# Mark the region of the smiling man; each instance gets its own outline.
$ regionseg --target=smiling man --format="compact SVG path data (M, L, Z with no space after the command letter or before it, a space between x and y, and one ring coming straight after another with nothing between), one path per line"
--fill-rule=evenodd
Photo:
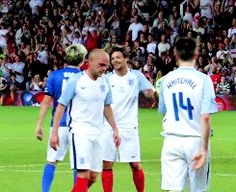
M125 162L129 163L131 167L133 175L134 183L138 192L144 192L144 173L140 163L140 148L138 126L138 104L139 92L143 91L146 97L153 97L155 89L153 86L145 77L140 71L136 70L129 69L127 64L128 56L126 52L124 47L113 47L110 54L111 62L114 68L113 72L107 74L111 87L113 102L111 105L119 131L121 142L119 148L115 147L112 137L112 129L107 122L105 123L102 138L104 154L103 159L104 160L103 167L102 178L103 188L104 192L111 192L113 187L113 173L112 169L114 161Z

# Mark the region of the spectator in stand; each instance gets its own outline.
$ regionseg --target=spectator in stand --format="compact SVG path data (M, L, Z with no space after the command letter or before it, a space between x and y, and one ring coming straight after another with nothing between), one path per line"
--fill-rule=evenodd
M85 47L87 48L88 52L92 51L93 49L98 48L99 34L99 33L96 28L92 27L91 27L87 33Z
M236 34L236 18L233 18L232 22L232 26L228 29L227 37L230 38L235 34Z
M10 68L12 67L9 67L13 64L10 62L10 57L9 55L5 55L1 61L1 65L0 70L1 70L3 74L3 78L6 79L6 80L9 84L11 79Z
M142 11L141 10L144 5L145 1L143 0L133 0L132 4L132 8L133 8L137 9L138 13L138 15L142 16L140 15L142 15Z
M109 23L110 23L110 31L111 35L116 34L118 36L122 35L121 34L120 21L120 20L118 16L116 11L115 10L111 17L106 21Z
M189 0L188 2L188 6L189 6L193 15L197 14L195 13L200 13L200 0Z
M139 42L140 46L146 49L148 43L149 43L146 36L144 32L140 32L139 35Z
M217 60L216 56L212 56L214 57L211 57L208 63L204 68L204 72L209 75L209 76L213 74L212 69L213 71L213 69L218 67Z
M164 14L163 11L160 11L157 16L158 17L154 19L152 27L154 28L155 27L159 28L163 22L167 22L167 20L168 19L164 18Z
M225 77L223 75L220 80L220 83L217 84L216 89L216 93L221 94L230 94L230 86L229 82L227 82Z
M212 41L207 41L207 56L210 61L210 57L211 58L215 56L216 56L217 49L215 47L215 43Z
M148 37L148 41L147 48L146 49L147 53L151 53L155 54L156 53L157 43L154 38L153 35L150 34Z
M221 67L219 67L211 66L212 75L210 75L210 77L213 83L214 89L216 91L217 86L220 82L222 76L221 71Z
M143 25L140 20L141 20L141 17L137 15L135 16L134 17L134 22L131 24L130 25L127 32L128 33L132 32L132 41L135 41L138 37L139 30L140 31L144 30L143 29Z
M25 64L22 59L23 59L23 55L19 54L17 54L13 56L15 61L12 65L10 65L8 69L11 75L10 90L14 91L17 90L23 90L25 89L24 80L24 70Z
M149 75L148 76L150 77L150 81L152 79L151 83L152 82L154 85L154 81L156 77L157 71L155 60L154 55L155 54L149 53L147 57L146 63L145 64L142 69L142 71L145 75L146 74L145 76Z
M169 52L168 52L165 51L161 53L161 55L160 59L157 60L157 69L158 73L161 73L157 75L161 76L164 76L169 73L169 72L174 70L176 67L176 63L175 59L171 56Z
M36 74L33 78L31 83L30 86L30 90L35 91L42 91L42 86L43 82L42 82L39 74Z
M212 19L213 17L213 11L212 13L213 7L213 0L200 0L200 13L201 17L205 17L204 16L209 19Z
M231 76L231 92L232 94L236 94L236 70L234 70Z
M140 67L144 66L146 58L145 60L145 54L143 54L141 48L138 48L135 53L135 57L134 55L133 60L134 64L136 60L137 62L138 60Z
M98 31L98 32L102 32L105 28L106 24L106 21L104 15L103 13L102 15L103 11L102 13L97 15L95 19L95 24L94 24Z
M194 25L192 30L198 34L203 35L205 34L205 29L202 25L201 22L203 21L199 19L200 20L196 19L198 20L195 20Z
M167 38L165 34L162 34L161 37L161 42L157 45L157 49L158 53L157 51L158 54L156 54L160 57L162 52L168 52L169 51L171 47L167 40Z
M220 42L218 46L218 50L216 54L218 60L219 59L224 59L224 57L228 54L230 53L225 49L225 44L222 42Z
M189 22L190 23L192 23L193 19L193 15L192 14L189 6L187 6L183 19L185 22L185 20Z

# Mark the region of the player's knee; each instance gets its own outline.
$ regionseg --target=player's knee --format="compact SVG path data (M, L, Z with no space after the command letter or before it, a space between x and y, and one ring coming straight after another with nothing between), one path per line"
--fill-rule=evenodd
M105 170L114 168L113 167L113 162L105 161L103 161L103 169Z
M92 184L96 182L97 178L98 177L94 175L90 175L89 182Z
M137 171L141 169L142 168L140 163L136 162L133 162L129 163L132 170Z

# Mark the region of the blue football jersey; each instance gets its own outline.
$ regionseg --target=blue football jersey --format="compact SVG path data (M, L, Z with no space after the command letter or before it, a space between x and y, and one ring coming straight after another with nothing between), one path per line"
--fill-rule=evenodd
M53 71L49 76L46 86L45 90L45 94L46 94L54 98L54 103L53 107L52 114L51 126L53 126L53 121L56 108L58 104L58 100L66 86L68 79L72 76L81 71L77 68L71 67L65 67L67 68L60 69L56 71ZM66 109L65 112L61 120L60 125L61 126L66 126Z

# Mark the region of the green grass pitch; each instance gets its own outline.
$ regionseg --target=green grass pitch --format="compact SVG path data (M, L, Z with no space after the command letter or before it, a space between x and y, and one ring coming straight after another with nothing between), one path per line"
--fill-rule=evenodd
M44 124L44 131L45 133L44 140L41 142L35 139L35 127L38 114L39 108L35 107L0 107L0 192L41 192L41 178L45 162L47 141L49 129L50 114L48 114ZM212 126L214 130L214 135L211 139L212 156L211 179L210 192L231 192L236 190L236 111L220 112L212 116ZM159 134L161 130L161 115L154 109L140 109L140 132L142 159L142 164L145 170L146 182L146 192L156 192L160 191L160 154L162 143L162 138ZM69 167L69 160L68 155L63 163L58 164L57 169L51 192L69 192L72 186L73 180L72 173ZM130 169L128 164L115 164L114 171L115 175L114 180L114 192L135 192ZM98 181L91 187L90 192L102 192L100 176L99 174Z

